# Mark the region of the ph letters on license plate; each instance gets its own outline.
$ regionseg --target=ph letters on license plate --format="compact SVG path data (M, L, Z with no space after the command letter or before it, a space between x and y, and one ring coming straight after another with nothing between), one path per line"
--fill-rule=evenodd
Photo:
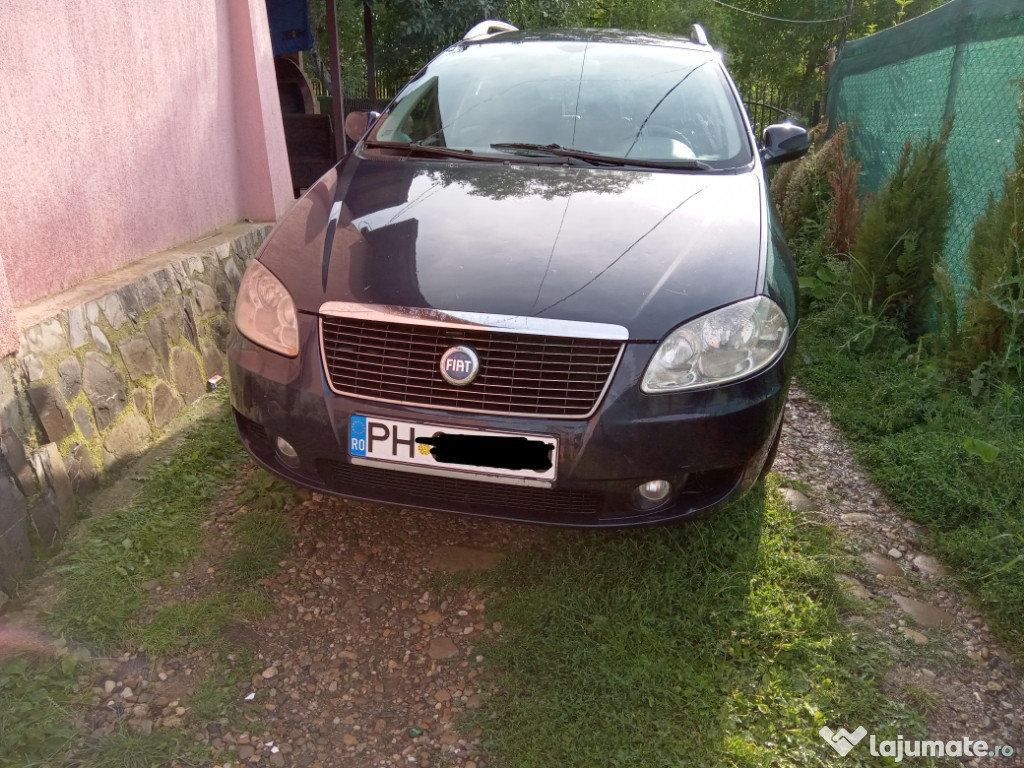
M350 456L425 468L442 468L481 476L514 477L551 481L556 477L557 439L546 435L533 435L450 428L381 419L359 415L350 415L349 452Z

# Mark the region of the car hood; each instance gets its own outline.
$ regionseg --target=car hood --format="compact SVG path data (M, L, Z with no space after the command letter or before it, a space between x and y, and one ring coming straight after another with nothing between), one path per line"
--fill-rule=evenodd
M299 311L315 313L328 300L609 323L626 326L632 340L655 340L685 320L761 292L764 272L764 189L759 174L649 172L525 164L445 162L363 158L353 155L320 180L277 225L259 258L289 289Z

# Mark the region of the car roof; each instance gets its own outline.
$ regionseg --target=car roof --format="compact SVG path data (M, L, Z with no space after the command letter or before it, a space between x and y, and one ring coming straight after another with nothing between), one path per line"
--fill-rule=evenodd
M461 40L452 48L486 45L514 44L524 42L586 42L613 43L677 48L697 52L702 52L711 57L718 55L710 46L696 43L687 37L647 32L640 32L603 28L574 28L570 29L545 29L502 32L471 40Z

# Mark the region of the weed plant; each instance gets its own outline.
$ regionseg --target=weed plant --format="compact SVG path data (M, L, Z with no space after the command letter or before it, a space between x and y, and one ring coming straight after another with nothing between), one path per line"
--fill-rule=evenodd
M831 189L831 199L826 204L828 215L824 247L827 253L837 254L843 257L850 255L856 242L863 213L858 194L858 179L862 164L858 161L849 159L845 150L848 125L843 124L833 139L836 145L832 153L835 167L827 176Z
M281 510L296 499L295 488L261 469L255 472L246 490L239 498L239 502L247 505L250 509L235 521L232 532L235 546L225 566L226 573L239 585L250 585L275 571L282 556L292 546L293 534Z

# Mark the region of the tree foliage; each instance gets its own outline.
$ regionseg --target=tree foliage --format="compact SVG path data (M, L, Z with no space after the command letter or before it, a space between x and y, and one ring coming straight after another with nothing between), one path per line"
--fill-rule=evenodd
M372 0L376 47L376 66L386 81L402 82L413 74L436 53L459 39L469 27L486 18L503 19L522 28L567 27L605 27L685 35L694 22L703 24L713 45L724 53L731 71L741 84L770 84L787 92L820 95L828 62L840 40L857 38L931 10L947 0L854 0L849 20L845 21L849 0L730 0L731 9L712 0ZM365 76L362 16L363 3L356 0L337 0L343 70L348 74ZM324 0L311 0L319 53L326 60Z

